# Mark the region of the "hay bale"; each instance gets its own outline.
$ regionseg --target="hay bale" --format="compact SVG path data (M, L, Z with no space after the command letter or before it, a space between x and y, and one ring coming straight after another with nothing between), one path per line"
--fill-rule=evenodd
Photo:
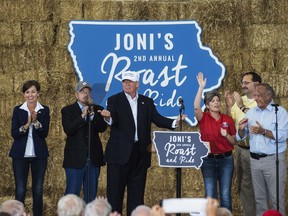
M119 20L123 19L124 14L122 13L123 8L122 1L100 1L88 0L84 2L85 18L84 16L85 20Z
M1 34L0 41L0 45L8 46L15 45L20 45L21 43L21 26L19 22L13 23L4 22L0 22L0 30Z
M70 56L66 46L56 46L52 48L51 48L49 52L48 65L50 70L54 72L53 73L55 72L56 76L56 78L61 79L62 77L62 79L67 77L67 74L73 75L76 74L74 69L73 67L72 60Z
M244 29L245 33L244 38L245 46L249 46L251 48L268 49L272 47L274 48L272 49L281 48L287 48L288 44L287 45L288 37L288 26L287 24L279 25L268 24L262 25L251 25Z
M54 26L52 22L32 22L34 23L28 22L30 23L23 23L22 25L23 43L25 43L27 45L44 45L49 46L53 44L54 42Z
M53 1L49 0L31 0L27 1L19 0L1 0L0 15L0 20L4 20L10 22L19 21L23 22L34 21L42 21L51 19L52 15L53 3Z
M288 108L286 77L288 68L287 55L288 0L280 0L166 0L161 1L153 0L102 0L32 0L28 1L18 0L2 0L0 10L0 29L2 33L0 40L0 78L1 82L0 93L2 100L0 104L0 114L2 118L0 125L2 145L1 157L3 158L0 168L5 171L1 173L0 194L0 200L14 197L14 184L13 173L11 169L11 159L7 156L13 140L10 134L10 126L13 106L23 103L22 84L28 79L37 79L42 86L40 102L50 107L51 122L49 134L47 138L50 154L44 189L44 215L55 215L55 209L59 198L63 195L65 188L65 175L62 167L63 151L66 137L61 124L61 108L75 101L74 86L78 80L67 47L69 41L68 24L70 20L197 20L202 28L203 43L211 48L213 52L225 66L227 71L223 84L219 89L222 95L227 90L237 90L241 92L240 82L242 73L246 71L255 70L263 77L263 81L271 84L274 88L281 105ZM175 197L176 189L175 168L159 168L156 154L152 153L152 166L148 171L147 186L145 197L145 204L153 205L163 198ZM182 172L182 189L183 197L204 197L203 179L200 170L184 168ZM234 177L232 190L233 198L233 214L241 216L242 211L237 191L237 179ZM106 167L103 167L100 175L98 195L106 195ZM30 213L32 208L31 183L29 179L29 192L27 196L27 206ZM100 136L105 148L109 136L109 129ZM184 124L183 131L199 131L198 127L191 128ZM160 130L153 125L153 130Z
M253 22L258 24L261 23L272 23L277 24L282 23L287 21L287 10L285 10L285 8L287 9L288 5L287 1L283 0L268 0L270 1L260 0L255 1L251 0L251 8L252 14L251 12Z
M71 20L80 20L84 18L84 12L82 6L83 6L82 3L84 1L74 0L59 0L55 1L55 10L56 8L54 15L56 20L57 20L61 23L67 23Z
M64 24L59 24L54 27L56 33L55 40L55 45L60 48L61 47L65 47L66 51L68 49L66 48L70 41L70 36L68 31L69 29L68 23L62 23Z

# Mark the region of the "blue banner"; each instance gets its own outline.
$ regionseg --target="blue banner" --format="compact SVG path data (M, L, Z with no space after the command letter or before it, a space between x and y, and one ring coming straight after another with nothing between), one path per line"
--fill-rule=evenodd
M108 97L118 92L122 91L121 78L121 74L126 71L137 71L140 75L140 84L139 93L145 95L154 99L157 109L162 115L172 118L176 118L179 113L180 102L179 101L180 96L185 102L185 113L189 117L185 120L192 126L197 124L194 114L193 103L198 87L196 76L198 72L202 72L207 79L205 92L219 87L225 75L225 69L223 65L213 53L211 49L203 45L201 41L201 29L196 21L148 21L142 22L120 21L71 21L69 24L69 32L71 37L68 47L79 80L84 80L89 82L93 88L92 93L92 98L94 102L105 107L106 103Z

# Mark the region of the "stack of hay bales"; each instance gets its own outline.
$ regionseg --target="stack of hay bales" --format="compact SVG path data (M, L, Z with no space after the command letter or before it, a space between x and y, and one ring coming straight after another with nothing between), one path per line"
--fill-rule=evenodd
M7 156L12 142L10 134L11 117L13 107L23 102L21 88L24 81L30 79L37 79L42 85L41 102L49 106L51 110L51 126L47 140L50 152L49 163L45 181L44 215L55 215L58 199L63 195L65 187L65 177L62 163L65 138L61 124L61 108L75 101L73 90L77 80L67 48L69 40L68 27L69 20L196 20L202 28L202 36L204 45L211 47L216 56L223 62L228 72L219 91L234 90L241 91L240 86L241 74L246 71L255 70L262 76L264 81L270 83L274 88L280 104L288 108L287 90L288 50L288 2L284 0L164 0L114 0L31 0L27 1L19 0L1 0L0 11L0 99L0 132L1 147L0 180L0 202L14 197L14 180L11 165L11 159ZM145 200L146 204L151 206L164 198L175 197L176 189L175 169L158 167L157 157L153 153L152 166L149 171ZM204 190L201 172L194 169L182 169L182 197L204 197ZM233 203L234 215L241 215L241 205L237 194L236 179L233 179ZM106 184L106 171L105 166L101 173L99 188L99 195L105 196ZM29 188L26 201L27 207L31 213L31 179L29 179ZM184 124L184 131L197 131L198 127L192 128ZM109 135L108 131L101 135L104 144Z

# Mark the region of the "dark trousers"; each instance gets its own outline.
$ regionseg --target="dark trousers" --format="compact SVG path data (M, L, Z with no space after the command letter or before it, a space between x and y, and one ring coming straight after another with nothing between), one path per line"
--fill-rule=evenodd
M15 199L25 204L25 199L27 188L27 181L30 167L31 168L32 180L32 185L33 207L33 215L41 216L43 213L43 185L45 173L47 166L47 158L41 159L35 157L31 158L13 159L12 164L14 174L16 191L15 195Z
M87 161L85 165L82 169L65 168L66 180L66 186L65 195L68 194L74 194L78 196L79 196L81 191L82 186L83 184L83 188L84 200L87 204L96 198L98 186L98 182L100 171L100 167L96 166L91 163L90 166L90 171L88 172L88 165ZM89 186L88 183L88 178L89 180Z
M130 160L125 165L121 165L108 163L107 166L107 196L108 200L112 207L112 211L116 211L122 214L123 202L125 190L127 186L127 216L130 216L132 211L138 206L144 204L144 198L147 170L143 157L141 156L139 143L134 145L132 153Z
M234 160L232 155L224 158L210 158L208 157L203 159L203 163L201 169L204 181L205 189L205 197L210 197L218 199L218 190L220 194L220 206L229 209L232 213L232 200L231 195L232 181L234 170ZM219 190L218 186L219 184Z

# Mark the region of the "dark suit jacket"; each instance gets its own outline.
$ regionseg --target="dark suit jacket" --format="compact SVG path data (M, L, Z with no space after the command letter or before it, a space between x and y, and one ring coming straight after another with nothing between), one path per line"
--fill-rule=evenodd
M10 157L19 159L24 157L29 131L23 132L19 131L20 127L26 124L28 120L28 112L20 108L21 105L15 107L13 111L12 122L11 134L14 139L12 147L9 154ZM37 120L42 124L42 128L37 129L33 128L33 134L32 132L33 140L34 144L35 154L37 158L47 158L49 154L48 155L48 150L47 145L45 139L48 135L50 120L50 112L48 107L44 105L41 105L45 108L39 110L37 116Z
M107 109L111 112L112 122L110 136L106 149L105 154L105 160L109 163L124 165L129 159L131 155L134 142L135 130L135 125L131 108L126 96L124 92L122 92L108 98ZM174 120L161 116L155 108L154 102L152 99L142 95L139 95L138 101L137 122L138 140L141 146L141 153L145 159L146 168L151 165L151 152L147 150L151 143L151 123L154 123L158 127L173 129L171 127Z
M87 121L80 116L82 112L77 102L74 103L65 107L61 110L62 116L62 124L64 131L67 135L65 148L64 151L64 155L63 168L81 168L85 165L88 155L88 131L89 125ZM103 158L103 150L101 142L99 137L99 133L106 131L107 125L103 118L97 111L104 108L98 105L92 105L95 112L94 117L90 125L91 126L90 141L90 158L92 163L96 166L101 166L105 164Z

